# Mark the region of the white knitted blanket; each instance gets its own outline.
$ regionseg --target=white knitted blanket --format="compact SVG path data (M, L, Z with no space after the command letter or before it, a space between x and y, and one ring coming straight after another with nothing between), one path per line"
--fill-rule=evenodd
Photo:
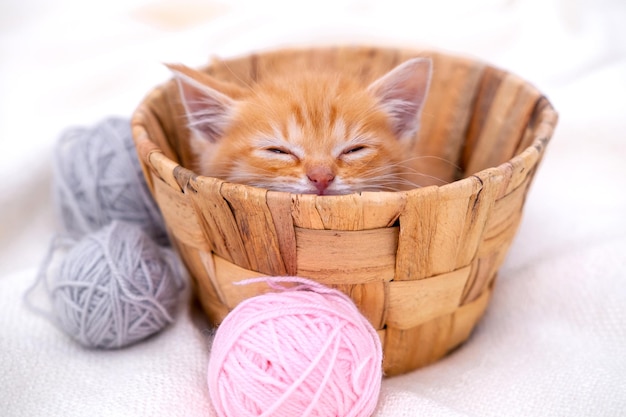
M426 45L476 56L523 76L548 95L562 118L528 197L524 220L498 280L490 306L468 343L435 365L384 381L376 417L423 416L616 416L626 415L626 26L626 3L620 0L566 2L557 0L401 1L318 0L303 3L284 1L115 0L103 2L8 0L0 8L0 365L0 416L212 416L205 378L212 332L200 315L183 302L175 324L143 343L115 351L85 350L24 306L23 293L33 282L56 226L50 195L51 151L62 129L74 125L90 125L112 114L128 117L148 90L170 76L160 62L182 62L192 66L204 64L210 54L227 56L261 48L309 42L382 42L407 45Z

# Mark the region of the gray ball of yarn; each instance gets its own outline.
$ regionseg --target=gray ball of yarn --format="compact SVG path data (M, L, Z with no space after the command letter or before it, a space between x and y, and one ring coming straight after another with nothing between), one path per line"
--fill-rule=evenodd
M109 349L123 347L146 338L173 322L181 291L183 287L182 272L177 260L171 249L158 246L137 224L114 221L98 231L87 235L72 247L49 278L48 289L54 313L61 328L84 346Z
M61 135L55 150L53 188L55 204L64 229L73 236L81 236L99 229L116 219L138 224L153 238L160 244L168 244L168 239L162 217L146 185L133 142L130 122L122 118L108 118L91 128L71 128Z

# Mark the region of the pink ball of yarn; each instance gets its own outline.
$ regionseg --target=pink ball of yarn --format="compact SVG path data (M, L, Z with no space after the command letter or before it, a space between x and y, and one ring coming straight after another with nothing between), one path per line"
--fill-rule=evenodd
M381 385L382 347L377 333L348 297L340 292L301 278L263 279L271 285L277 282L295 282L301 284L291 288L283 288L281 292L270 293L244 300L228 315L218 329L214 339L208 369L209 394L218 416L289 416L324 416L361 417L370 416L376 407Z

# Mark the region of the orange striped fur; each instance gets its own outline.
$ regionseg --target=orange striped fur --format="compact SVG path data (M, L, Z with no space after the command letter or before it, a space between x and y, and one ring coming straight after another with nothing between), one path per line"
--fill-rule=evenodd
M431 62L425 59L411 59L369 85L362 85L356 78L344 76L337 72L306 72L263 80L247 89L220 83L209 76L179 65L170 66L177 78L191 131L196 160L193 169L200 174L269 189L296 193L341 194L363 191L393 191L415 187L406 177L408 146L419 126L419 118L430 82Z

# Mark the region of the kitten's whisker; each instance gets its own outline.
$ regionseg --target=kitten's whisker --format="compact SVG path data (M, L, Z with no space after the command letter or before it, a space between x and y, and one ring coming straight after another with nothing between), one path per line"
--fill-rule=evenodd
M228 63L228 61L220 61L230 73L232 75L242 84L249 88L251 91L253 88L254 83L249 83L238 75L231 67ZM256 82L256 80L253 81Z
M368 182L374 182L379 184L386 183L391 183L395 184L408 185L418 187L422 187L419 183L412 181L406 177L407 173L390 173L372 176L370 176L371 172L366 175ZM418 176L422 178L426 178L434 180L442 184L446 184L450 182L431 175L415 172L410 174L414 176Z
M416 176L425 179L429 179L434 180L438 182L443 185L450 183L451 181L432 175L416 171L414 172L408 172L403 175L408 176Z
M449 181L411 169L412 170L406 170L400 173L390 173L378 174L379 171L385 170L385 167L379 167L370 170L364 174L368 179L381 178L384 180L388 180L391 178L398 178L406 180L406 175L418 176L424 178L434 179L443 184L449 183Z
M411 158L407 158L399 163L404 163L415 162L421 160L435 160L443 163L458 170L462 169L459 165L445 158L437 156L431 155L424 155L420 156L416 156Z
M415 168L406 166L401 163L387 165L386 166L375 168L368 171L367 175L375 175L379 171L385 170L390 167L401 167L402 173L396 175L405 176L418 176L422 178L427 178L435 180L442 184L446 184L450 182L450 181L431 175L424 173L420 171Z

